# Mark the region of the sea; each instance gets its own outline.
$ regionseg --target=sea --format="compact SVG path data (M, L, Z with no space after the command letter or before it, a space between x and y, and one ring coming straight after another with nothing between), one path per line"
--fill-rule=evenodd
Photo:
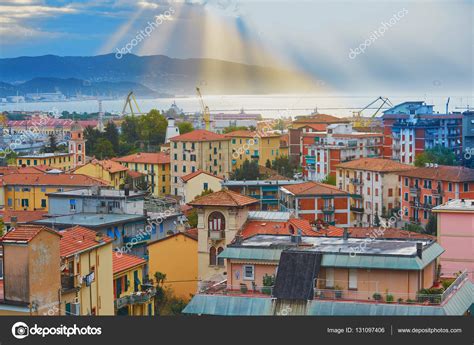
M249 114L260 114L265 118L275 118L311 114L315 112L334 115L340 117L352 116L356 112L361 110L380 96L375 94L347 94L330 93L326 94L287 94L255 95L208 95L203 98L212 113L235 113L243 111ZM60 113L64 111L82 113L93 113L99 111L99 102L96 98L80 101L5 103L0 104L0 111L42 111L54 113ZM407 101L424 101L435 106L435 112L445 113L447 100L449 96L449 112L462 112L474 105L474 96L467 91L465 95L448 95L410 94L386 95L394 105ZM202 111L199 98L194 95L184 95L171 98L137 99L141 111L145 113L152 109L167 110L174 103L186 113L194 113ZM121 99L102 100L102 111L121 115L125 100ZM383 102L379 100L370 107L362 112L362 116L372 116ZM381 110L389 109L386 104Z

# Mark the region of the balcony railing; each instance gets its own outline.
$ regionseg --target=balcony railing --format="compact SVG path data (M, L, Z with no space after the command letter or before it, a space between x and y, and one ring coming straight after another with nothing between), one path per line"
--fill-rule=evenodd
M420 194L420 188L418 187L410 187L410 194L415 196Z
M350 180L350 184L351 183L355 185L361 185L364 183L359 179L355 178L351 178Z
M128 305L139 304L147 303L148 302L155 296L156 292L156 288L152 286L153 287L150 287L144 291L140 291L118 298L114 301L114 305L116 309L120 309Z
M209 238L212 240L220 240L224 239L224 231L222 230L219 231L211 230L209 232Z
M460 274L443 293L441 298L441 302L444 302L451 294L457 290L462 283L464 283L468 278L468 274L466 269L465 271Z
M334 206L330 205L326 206L323 206L323 212L326 213L333 213L335 209Z
M62 290L70 290L76 288L75 281L75 276L71 274L61 274L61 286Z
M350 210L357 213L364 213L364 209L363 207L351 206L350 205Z

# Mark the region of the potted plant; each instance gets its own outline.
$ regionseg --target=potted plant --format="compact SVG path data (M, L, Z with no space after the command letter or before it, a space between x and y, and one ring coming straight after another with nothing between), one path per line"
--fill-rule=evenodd
M240 291L245 294L248 292L248 289L246 284L241 283L240 286Z
M394 300L394 296L391 294L387 293L386 296L386 302L388 303L392 303Z
M380 301L382 298L381 294L376 292L376 293L373 294L373 299L376 301Z
M335 289L334 294L335 292L335 298L339 299L342 298L342 288L340 286L336 285L334 289Z
M275 281L275 277L276 276L272 275L265 274L263 277L263 282L262 293L264 294L271 295L272 293L272 289L274 285Z
M397 302L399 303L397 304L402 304L404 300L402 298L398 298Z

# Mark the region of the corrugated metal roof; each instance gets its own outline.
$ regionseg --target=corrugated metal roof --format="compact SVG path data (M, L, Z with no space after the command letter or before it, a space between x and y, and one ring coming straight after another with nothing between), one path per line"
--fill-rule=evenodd
M396 256L366 255L361 254L353 256L348 255L324 253L321 266L326 267L366 268L379 269L417 270L422 269L445 251L438 243L433 243L423 251L423 258L421 259L416 256ZM229 259L248 260L279 261L282 249L254 248L248 247L244 248L240 247L227 247L218 257Z
M248 219L251 220L277 220L286 221L290 219L290 212L285 212L263 211L249 211L248 214Z
M200 294L194 296L183 311L186 314L220 315L227 316L258 316L271 315L272 309L272 298L266 298L240 297L210 295L198 295Z

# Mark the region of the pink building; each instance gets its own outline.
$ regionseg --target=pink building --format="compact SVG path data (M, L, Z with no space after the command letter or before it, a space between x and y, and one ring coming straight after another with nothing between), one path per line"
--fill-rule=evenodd
M446 251L440 256L441 272L442 276L452 276L460 271L468 270L471 281L474 281L474 200L470 199L455 199L436 207L432 210L438 215L438 241Z

